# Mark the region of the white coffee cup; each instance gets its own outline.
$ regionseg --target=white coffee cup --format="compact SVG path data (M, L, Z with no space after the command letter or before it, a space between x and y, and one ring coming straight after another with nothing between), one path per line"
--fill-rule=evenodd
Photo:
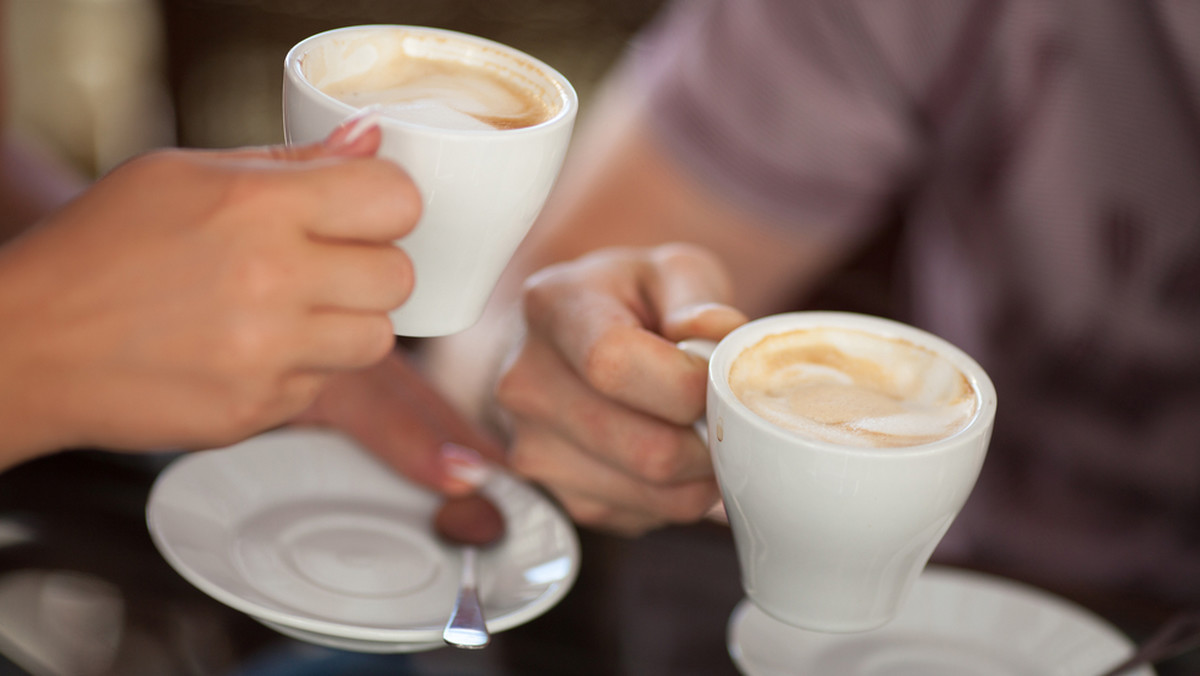
M415 271L415 288L406 303L390 315L397 335L431 336L455 333L477 322L501 272L538 214L558 174L570 137L578 106L577 96L569 82L553 68L515 49L478 37L435 28L381 25L340 28L313 36L295 45L286 56L283 98L286 141L294 145L319 141L359 109L319 90L306 75L305 59L311 55L325 63L343 58L355 68L368 68L379 53L398 49L413 56L464 62L510 75L541 97L551 111L544 122L516 129L444 129L385 117L381 119L383 142L379 155L395 161L411 175L423 197L423 214L414 231L398 242L412 260ZM387 49L377 48L371 41L387 41Z
M883 625L896 616L914 582L972 490L984 460L996 409L996 393L988 376L973 359L948 342L916 328L885 319L849 313L801 312L766 317L743 325L715 344L710 341L683 341L680 348L709 359L706 419L703 424L738 554L743 588L749 599L771 617L800 628L830 632L866 631ZM743 351L772 335L817 328L847 329L904 341L947 359L968 380L976 398L974 412L959 432L933 442L903 447L861 447L823 441L769 422L740 401L729 385L730 368Z

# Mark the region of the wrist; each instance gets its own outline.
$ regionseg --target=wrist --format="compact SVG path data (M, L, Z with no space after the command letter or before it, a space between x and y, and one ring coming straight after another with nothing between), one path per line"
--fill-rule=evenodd
M58 374L68 370L52 358L58 342L36 319L50 301L36 293L37 284L20 274L22 267L13 255L21 243L8 244L5 255L0 255L0 326L5 327L0 333L0 458L0 467L8 467L44 454L70 446L72 442L63 418L71 392L69 388L54 383L67 383Z
M486 428L500 438L507 438L509 425L495 398L495 389L504 367L523 341L525 330L523 316L518 303L503 309L492 307L476 326L456 335L429 340L422 346L421 359L425 364L427 375L447 400L468 419Z
M0 344L3 355L0 359L0 432L0 471L37 457L71 445L62 432L63 427L55 421L45 388L38 383L38 375L31 362L22 359L26 352L12 349L7 340Z

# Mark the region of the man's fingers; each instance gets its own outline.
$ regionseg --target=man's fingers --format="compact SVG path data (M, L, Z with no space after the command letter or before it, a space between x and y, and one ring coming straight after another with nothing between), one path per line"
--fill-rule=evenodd
M702 248L686 244L674 244L655 248L650 255L651 263L646 269L643 283L661 321L659 327L660 333L669 340L675 342L688 338L703 338L718 340L733 329L747 321L746 315L728 305L732 298L732 283L724 267L715 256Z
M683 424L695 419L703 409L705 368L699 360L678 350L672 342L654 333L658 323L654 308L647 305L643 282L650 273L645 260L616 257L594 256L577 264L550 270L531 281L523 298L526 317L532 336L555 346L579 376L599 392L627 406Z
M662 332L665 337L676 342L690 338L702 338L718 341L730 332L748 321L748 317L739 310L727 305L716 303L703 303L694 305L680 307L664 317Z
M571 373L570 368L548 345L530 341L523 346L512 368L498 381L497 400L509 412L530 421L534 420L600 461L642 483L662 485L712 477L712 468L707 449L688 425L676 425L619 404L598 393Z
M720 496L715 480L711 478L682 482L664 486L640 482L581 451L568 441L539 425L527 425L518 419L510 452L510 463L516 472L546 486L564 505L575 520L585 525L633 531L643 530L669 523L690 523L703 518Z

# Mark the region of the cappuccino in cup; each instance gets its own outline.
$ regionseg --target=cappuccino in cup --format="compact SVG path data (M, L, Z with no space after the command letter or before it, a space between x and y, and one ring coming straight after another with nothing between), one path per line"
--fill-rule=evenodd
M318 142L348 118L370 108L379 114L383 140L378 156L397 162L411 176L422 196L422 215L413 232L397 242L412 261L415 279L412 295L389 316L397 336L443 336L466 329L479 319L501 273L538 214L555 181L569 142L578 102L570 83L550 66L522 52L483 38L440 29L414 26L374 25L346 27L313 36L294 46L285 59L284 126L288 143Z
M784 428L831 443L860 447L898 447L925 444L957 434L972 419L978 407L976 394L965 375L941 355L905 340L841 328L812 328L769 335L746 349L734 360L728 378L733 394L752 412Z
M968 497L982 467L996 411L996 393L985 371L965 353L937 336L894 321L852 313L800 312L760 318L737 328L718 343L685 340L679 347L709 360L706 413L703 425L737 550L743 590L756 606L779 621L805 629L832 632L866 631L881 626L895 616L916 579Z
M447 54L438 43L415 43L409 33L394 29L326 44L306 54L300 65L309 81L324 93L355 108L373 107L388 118L441 129L478 131L516 129L538 125L552 118L562 108L557 93L532 79L530 72L518 64L491 62L468 58L459 53Z

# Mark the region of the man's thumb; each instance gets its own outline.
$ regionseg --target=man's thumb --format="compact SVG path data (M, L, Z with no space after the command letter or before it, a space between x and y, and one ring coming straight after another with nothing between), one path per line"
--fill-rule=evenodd
M747 318L742 312L728 304L732 296L732 283L727 270L719 258L706 249L690 244L677 243L658 246L652 255L656 275L651 294L660 314L659 333L669 340L676 341L688 338L703 338L717 341L734 328L746 322Z

